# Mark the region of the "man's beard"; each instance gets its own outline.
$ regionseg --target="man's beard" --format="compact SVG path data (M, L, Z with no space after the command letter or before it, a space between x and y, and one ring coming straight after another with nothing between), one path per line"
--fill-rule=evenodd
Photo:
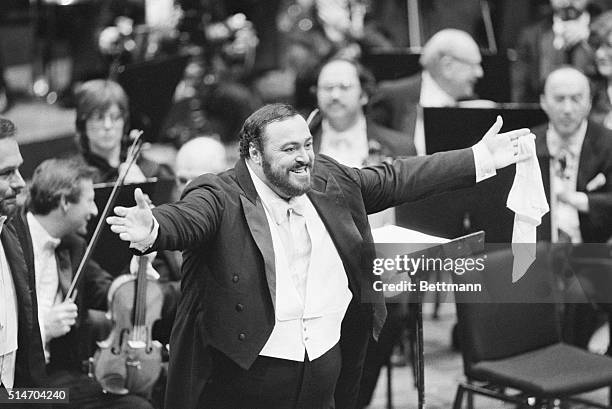
M264 156L262 159L262 167L265 177L287 197L298 197L312 189L310 183L305 183L301 184L297 183L292 183L289 178L289 174L283 170L273 169L270 162ZM307 165L310 175L312 171L312 162ZM292 171L289 168L287 172Z

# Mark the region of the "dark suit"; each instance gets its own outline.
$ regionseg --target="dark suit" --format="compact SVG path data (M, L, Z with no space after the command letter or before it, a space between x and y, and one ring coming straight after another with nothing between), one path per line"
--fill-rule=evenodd
M588 213L579 212L579 220L582 239L588 245L573 248L573 254L577 255L576 259L570 258L567 263L560 264L559 273L568 272L565 278L577 279L579 286L579 295L569 291L568 300L586 297L595 304L598 300L607 301L612 282L607 278L611 275L605 270L605 264L600 261L591 264L581 261L580 257L585 256L593 260L601 260L601 247L589 243L605 243L612 235L612 132L595 122L589 120L581 151L578 170L576 191L587 193L589 205ZM590 303L566 304L563 333L565 341L583 348L587 347L590 338L599 323L597 314ZM550 158L546 138L547 124L532 130L536 137L536 150L541 163L548 163ZM587 192L586 186L600 172L607 178L605 184L592 192ZM550 186L550 172L546 169L542 169L544 186ZM610 311L610 304L602 304L603 308ZM550 191L546 191L547 197L550 203ZM551 226L544 219L543 226ZM550 211L554 215L554 208Z
M14 387L39 387L45 385L46 379L45 361L42 346L37 313L38 309L37 302L34 269L34 262L32 246L28 225L23 215L17 214L2 230L1 238L13 279L18 303L18 349L16 357L16 363Z
M413 76L392 81L387 81L383 82L379 85L377 93L372 97L368 109L368 115L373 121L389 128L403 133L413 139L417 116L417 109L420 99L422 80L422 74L418 73Z
M581 235L584 243L605 243L612 235L612 132L599 124L589 120L587 127L586 134L581 150L576 190L587 194L589 202L589 213L579 213ZM536 149L538 157L548 159L550 155L547 145L546 138L547 124L533 129L532 131L536 136ZM595 191L587 192L586 185L600 172L606 177L606 183ZM550 186L550 173L543 169L542 174L544 181L544 186ZM550 192L546 192L547 197L550 203Z
M80 408L151 409L151 404L143 398L133 395L121 395L105 394L98 382L83 373L84 365L93 352L93 342L110 330L110 322L102 318L102 311L107 310L107 292L113 280L112 276L93 261L89 261L77 288L77 295L75 302L78 307L77 322L67 334L51 340L49 344L50 354L50 361L47 367L48 375L48 387L70 388L70 407ZM63 238L56 250L59 284L62 297L66 295L71 282L84 255L87 244L84 239L76 234L72 234Z
M586 42L581 42L566 50L558 50L553 47L554 34L552 28L553 21L552 16L533 25L527 27L521 32L518 42L517 49L518 57L512 68L512 85L513 101L520 102L538 102L542 86L548 74L557 68L565 64L571 65L589 75L593 74L595 69L591 50Z
M394 158L404 156L416 156L416 150L411 136L400 133L393 130L377 124L368 119L366 122L366 132L370 151L376 151L381 157ZM314 139L314 152L319 153L322 137L322 131L321 122L319 121L310 128Z
M182 296L171 338L169 377L166 399L168 407L195 408L211 371L211 358L208 347L213 347L245 370L250 367L269 338L275 322L273 302L276 278L272 241L267 219L244 161L240 159L235 168L217 175L202 175L185 188L181 202L156 207L152 212L160 225L159 235L152 249L184 249ZM386 316L382 294L372 292L371 260L374 256L372 252L364 251L363 243L372 240L367 215L409 200L415 200L440 191L472 185L476 179L472 151L468 149L423 157L403 159L390 164L360 169L348 168L321 154L315 161L312 177L312 189L308 195L329 233L344 265L353 299L343 320L340 344L342 356L342 369L336 389L336 408L350 408L355 407L361 370L369 337L378 335Z
M113 280L112 276L93 261L89 261L77 288L77 296L75 300L79 312L76 325L72 327L71 331L62 337L53 339L50 343L51 360L49 366L50 371L61 369L81 370L83 361L88 359L91 354L91 346L86 341L90 335L86 333L88 324L88 309L107 311L107 292ZM59 285L63 298L66 294L86 249L87 244L83 238L74 233L63 238L56 251L58 265Z

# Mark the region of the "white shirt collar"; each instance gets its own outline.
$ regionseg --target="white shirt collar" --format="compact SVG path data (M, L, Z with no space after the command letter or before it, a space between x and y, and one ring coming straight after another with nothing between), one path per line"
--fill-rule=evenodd
M586 135L587 124L587 120L585 119L575 133L567 138L563 138L558 134L553 125L549 123L547 134L547 144L550 155L554 157L558 155L560 149L564 147L572 152L572 154L579 156L581 151L583 142Z
M362 167L367 160L369 155L369 148L367 134L367 123L364 115L361 115L353 125L344 131L338 131L333 128L325 118L322 122L322 127L320 152L330 156L347 166L358 167Z
M452 106L456 104L456 100L440 87L440 86L426 70L422 70L422 80L420 97L419 102L421 106L428 107L439 107Z
M54 251L56 247L60 244L61 240L50 235L48 232L31 212L27 212L27 219L30 226L31 235L33 243L36 243L36 247L42 250L47 249Z

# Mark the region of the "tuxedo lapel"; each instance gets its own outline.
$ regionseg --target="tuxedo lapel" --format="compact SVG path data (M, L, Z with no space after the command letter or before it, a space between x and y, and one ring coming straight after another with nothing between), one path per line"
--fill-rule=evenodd
M360 271L360 259L361 249L355 247L355 243L362 243L361 235L352 217L341 189L336 180L329 174L326 179L320 175L315 175L313 182L313 189L307 194L324 224L342 260L349 279L349 284L354 294L359 294L360 284L358 277L354 275Z
M254 240L262 255L264 261L266 278L272 300L275 306L276 300L276 282L275 259L271 233L263 205L257 193L245 162L241 159L235 166L236 177L239 184L244 192L240 197L246 221L250 232Z
M586 191L586 186L591 179L596 175L596 169L600 166L598 158L600 157L597 147L598 133L589 122L586 132L581 151L577 179L577 191Z
M20 322L25 322L27 329L26 333L28 333L33 324L31 319L33 308L32 297L34 293L30 284L29 273L18 235L14 227L10 223L4 225L0 237L12 275L14 283L19 306Z

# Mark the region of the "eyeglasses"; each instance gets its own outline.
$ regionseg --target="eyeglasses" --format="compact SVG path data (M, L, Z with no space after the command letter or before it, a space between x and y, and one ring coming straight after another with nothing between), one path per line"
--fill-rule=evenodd
M342 82L344 83L330 84L323 84L317 87L317 90L325 93L329 93L333 92L333 90L337 88L338 90L342 92L346 92L351 90L355 88L357 84L348 82Z
M100 112L94 112L89 118L88 120L97 125L104 124L108 119L111 123L116 124L119 122L124 120L123 114L120 112L108 112L104 113Z
M481 67L481 62L479 61L473 61L450 54L445 55L453 59L458 62L465 64L473 68L480 67Z

